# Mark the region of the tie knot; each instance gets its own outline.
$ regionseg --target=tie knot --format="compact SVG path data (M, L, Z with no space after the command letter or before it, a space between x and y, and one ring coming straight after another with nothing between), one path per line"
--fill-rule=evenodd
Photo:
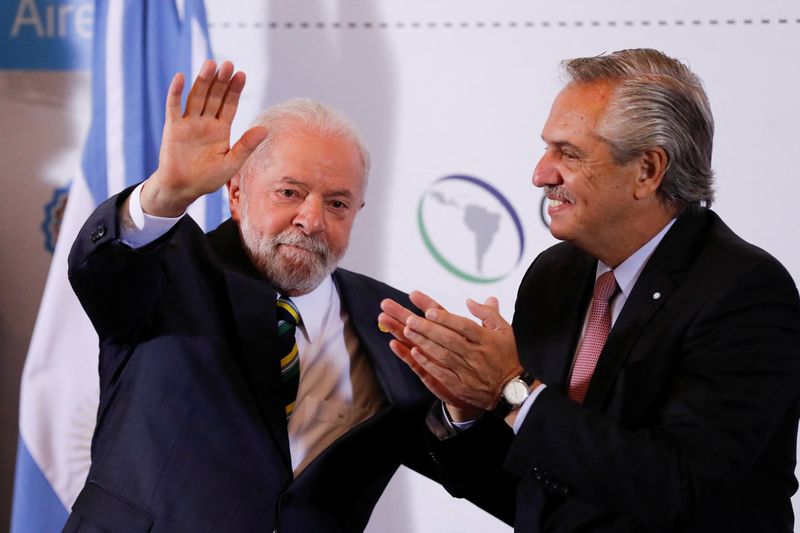
M617 285L613 271L607 271L597 278L594 290L593 298L597 300L608 301L617 292Z
M287 297L279 297L276 302L278 319L288 322L295 326L299 325L301 322L301 318L298 310L295 304Z

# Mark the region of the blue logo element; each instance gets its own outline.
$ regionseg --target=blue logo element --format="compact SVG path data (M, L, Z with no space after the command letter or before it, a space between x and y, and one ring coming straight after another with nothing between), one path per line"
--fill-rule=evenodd
M0 10L0 69L29 70L84 70L90 68L91 48L94 19L94 2L90 0L10 0Z
M41 229L45 237L45 247L50 253L54 252L55 247L64 213L68 197L69 185L55 189L51 199L44 207L45 217L41 225Z
M436 180L420 198L417 211L418 229L426 247L436 261L452 274L464 280L476 283L492 283L504 279L518 266L524 255L525 239L522 224L515 210L505 196L491 184L478 178L464 175L451 175Z

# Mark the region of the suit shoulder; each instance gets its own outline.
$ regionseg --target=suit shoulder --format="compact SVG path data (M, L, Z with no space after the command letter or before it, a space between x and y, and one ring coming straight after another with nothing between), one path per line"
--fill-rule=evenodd
M784 266L770 253L758 246L743 239L724 223L716 214L712 213L706 240L702 244L705 253L711 262L724 262L724 270L731 272L738 270L746 271L755 270L763 272L770 272L775 276L791 279L791 276Z
M401 303L408 302L408 294L385 283L363 274L358 273L341 268L338 268L335 272L335 278L340 286L349 293L359 294L363 298L381 300L385 298L391 298Z
M567 242L562 242L548 248L540 253L531 264L523 277L522 283L523 285L532 277L536 277L540 275L552 276L557 274L562 275L578 270L582 270L593 263L596 260L572 244Z

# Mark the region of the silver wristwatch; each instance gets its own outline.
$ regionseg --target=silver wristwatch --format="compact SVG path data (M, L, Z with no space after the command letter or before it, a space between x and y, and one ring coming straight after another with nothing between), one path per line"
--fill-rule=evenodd
M503 418L510 412L520 407L530 395L530 386L533 382L533 377L526 372L521 375L514 378L509 381L503 386L502 391L496 406L492 412L498 416Z

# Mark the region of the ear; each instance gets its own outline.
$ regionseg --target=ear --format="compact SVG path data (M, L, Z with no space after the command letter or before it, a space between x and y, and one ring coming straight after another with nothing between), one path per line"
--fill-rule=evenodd
M656 193L662 181L668 166L669 160L668 156L662 147L654 147L644 151L640 158L639 176L636 181L634 196L638 199L643 199Z
M240 223L241 189L241 177L239 173L236 173L226 184L229 200L229 207L232 219L237 223Z

